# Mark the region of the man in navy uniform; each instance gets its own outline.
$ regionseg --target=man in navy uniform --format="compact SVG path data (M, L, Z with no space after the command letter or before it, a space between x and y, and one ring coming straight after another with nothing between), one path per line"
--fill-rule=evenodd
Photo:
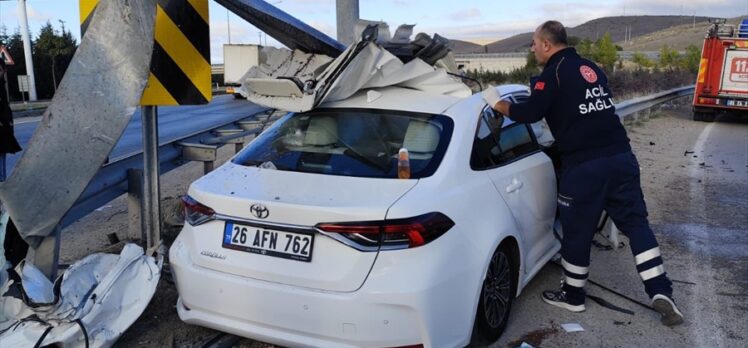
M591 244L602 210L606 211L620 230L629 237L637 269L654 307L661 315L662 323L669 326L682 323L683 317L672 299L672 287L664 269L659 247L647 220L647 212L640 184L639 165L631 149L626 132L615 112L611 91L607 88L607 77L596 64L579 56L574 48L568 47L565 28L558 21L548 21L538 27L533 36L532 50L538 62L544 66L543 72L531 87L531 96L527 103L515 104L502 100L494 87L482 92L484 98L495 110L517 122L532 123L545 118L556 140L562 163L559 185L558 203L563 231L561 254L564 271L564 281L560 290L543 292L542 297L545 302L575 312L585 311L585 293L583 288L588 278Z

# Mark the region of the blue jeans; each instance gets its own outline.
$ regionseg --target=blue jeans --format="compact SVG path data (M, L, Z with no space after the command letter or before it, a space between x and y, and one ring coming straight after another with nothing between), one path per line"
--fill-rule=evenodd
M4 153L0 153L0 182L4 182L6 179L6 154Z
M671 283L664 270L658 244L647 220L647 211L640 185L639 165L633 153L627 152L607 157L595 159L565 168L561 175L558 199L561 221L564 232L561 251L565 277L564 289L570 302L584 303L584 288L588 275L591 242L599 219L603 210L607 212L615 224L630 240L629 244L635 259L636 267L643 281L647 294L652 298L655 294L672 295Z

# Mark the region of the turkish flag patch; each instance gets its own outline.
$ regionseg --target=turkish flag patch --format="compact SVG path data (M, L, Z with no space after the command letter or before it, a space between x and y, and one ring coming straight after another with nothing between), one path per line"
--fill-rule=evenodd
M538 90L540 91L544 90L545 84L546 83L542 81L538 81L535 83L534 90Z

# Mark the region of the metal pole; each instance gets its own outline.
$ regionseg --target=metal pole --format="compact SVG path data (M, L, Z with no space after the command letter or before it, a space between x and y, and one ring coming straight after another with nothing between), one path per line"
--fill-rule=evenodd
M230 24L229 11L228 9L226 10L227 16L227 30L228 40L228 44L231 44L231 35L230 31L231 29Z
M141 225L146 236L147 248L150 248L158 244L161 239L160 189L159 172L158 145L158 111L156 106L144 106L141 110L141 114L143 129L144 163L143 200Z
M346 45L354 44L355 38L355 27L359 17L359 0L336 0L337 28L337 40Z
M37 99L35 80L34 70L31 47L30 37L26 7L26 0L19 0L18 8L19 12L19 23L21 27L21 31L24 48L26 68L29 81L29 101L36 101Z

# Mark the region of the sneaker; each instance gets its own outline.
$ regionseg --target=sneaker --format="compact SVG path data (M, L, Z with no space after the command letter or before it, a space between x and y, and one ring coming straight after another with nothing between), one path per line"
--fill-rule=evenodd
M658 294L653 297L652 305L655 311L661 314L661 321L664 325L669 326L674 326L683 323L683 315L678 309L672 299L665 295Z
M576 305L569 303L565 291L559 290L553 291L543 291L542 296L543 301L549 304L562 308L566 309L573 312L582 312L586 310L584 303L578 304Z

